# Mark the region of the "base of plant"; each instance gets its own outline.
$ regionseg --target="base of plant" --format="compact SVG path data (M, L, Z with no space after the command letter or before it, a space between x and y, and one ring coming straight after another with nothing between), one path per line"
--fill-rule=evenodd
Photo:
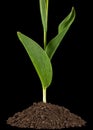
M49 103L37 102L39 103L33 103L33 105L26 109L20 112L15 113L13 116L8 118L7 123L8 124L13 127L23 128L27 128L42 129L58 129L67 128L78 127L82 127L86 125L86 121L84 121L81 117L74 114L70 112L67 108L60 106Z

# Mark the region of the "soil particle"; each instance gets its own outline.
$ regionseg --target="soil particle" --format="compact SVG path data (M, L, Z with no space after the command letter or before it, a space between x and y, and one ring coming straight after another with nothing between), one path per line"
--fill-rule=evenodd
M23 111L15 113L13 116L8 118L7 123L8 124L12 126L14 126L20 128L26 128L43 129L60 129L64 128L79 127L85 126L86 122L87 121L85 121L79 116L70 112L68 109L62 106L60 106L49 103L37 102L39 103L33 103L33 105L28 108L23 110Z

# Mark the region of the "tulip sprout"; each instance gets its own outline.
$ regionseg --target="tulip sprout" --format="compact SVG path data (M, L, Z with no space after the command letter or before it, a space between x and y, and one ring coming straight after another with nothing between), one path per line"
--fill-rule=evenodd
M41 82L42 88L43 98L43 102L46 103L46 91L47 89L50 85L52 81L53 71L51 61L52 58L57 49L64 37L74 20L76 15L74 7L72 7L71 11L63 21L59 24L58 29L58 34L47 43L47 37L48 21L48 10L49 0L39 0L40 11L43 28L43 33L44 33L43 37L44 43L44 48L43 48L36 42L27 36L21 33L22 32L17 32L17 35L22 44L26 50L28 54L29 58L30 58L33 65L34 66L37 73Z

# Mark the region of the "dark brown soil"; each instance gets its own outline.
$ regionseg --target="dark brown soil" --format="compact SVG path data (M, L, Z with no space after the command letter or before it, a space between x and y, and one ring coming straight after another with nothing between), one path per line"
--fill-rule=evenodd
M63 107L49 103L46 103L41 102L37 103L33 103L33 105L26 109L21 112L18 112L13 115L13 117L9 117L7 121L7 124L21 128L26 128L43 129L58 129L74 127L81 127L85 126L86 122L80 117L72 113L67 109L64 107Z

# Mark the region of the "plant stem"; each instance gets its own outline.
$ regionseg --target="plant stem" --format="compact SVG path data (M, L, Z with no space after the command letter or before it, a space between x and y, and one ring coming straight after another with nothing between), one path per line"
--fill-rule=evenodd
M47 33L48 32L44 31L44 50L46 48L47 38Z
M46 88L43 88L43 102L46 103Z
M48 10L49 0L46 0L46 23L48 27ZM48 29L44 30L44 50L45 50L47 42L47 30ZM47 88L43 87L43 102L46 103L46 89Z

